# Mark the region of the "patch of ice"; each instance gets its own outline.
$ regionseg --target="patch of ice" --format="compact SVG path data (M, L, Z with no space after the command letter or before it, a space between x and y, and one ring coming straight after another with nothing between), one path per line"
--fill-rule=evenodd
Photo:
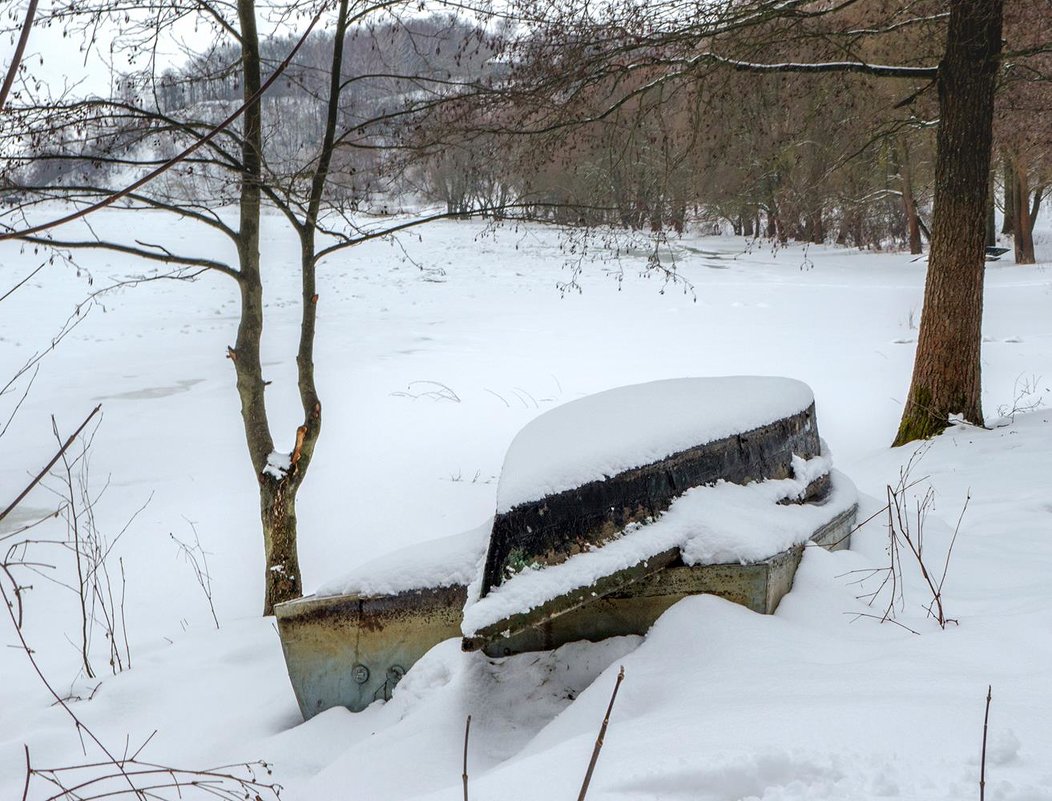
M329 596L355 594L371 596L392 594L427 587L445 587L468 583L475 577L480 559L484 557L492 524L491 520L466 532L429 541L383 555L356 568L346 575L323 583L314 594L318 596Z
M497 512L505 513L515 506L648 464L689 448L753 429L804 410L814 402L812 390L800 381L778 377L734 376L730 377L670 379L616 388L575 400L539 416L520 431L508 449L497 490Z
M829 464L824 456L810 460L794 459L797 477L742 485L724 482L687 490L654 524L629 528L621 537L594 550L575 555L564 562L537 570L523 571L479 599L478 580L469 589L462 630L466 637L511 615L530 610L560 596L589 585L599 579L642 562L672 548L679 548L684 562L689 565L751 562L761 560L807 540L816 529L857 503L857 493L849 478L838 472L831 472L832 489L822 504L786 504L781 502L799 498L813 478L825 473Z

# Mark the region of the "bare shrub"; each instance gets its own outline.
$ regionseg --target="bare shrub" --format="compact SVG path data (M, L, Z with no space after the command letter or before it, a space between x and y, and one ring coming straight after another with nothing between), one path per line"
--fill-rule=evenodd
M942 628L959 621L947 616L944 605L943 592L953 550L970 498L970 492L966 497L942 561L941 569L936 569L925 550L925 522L935 502L936 492L929 484L918 498L910 492L929 477L913 478L912 473L930 447L929 443L917 449L901 469L897 483L886 487L887 504L858 527L882 515L886 517L887 543L886 550L888 561L885 567L852 571L861 587L871 579L879 579L876 588L857 595L858 599L881 609L879 614L858 614L857 617L868 617L896 624L914 633L918 633L896 619L905 610L903 553L907 563L916 564L926 589L925 611Z
M190 567L200 588L206 599L217 631L220 627L213 600L212 580L207 561L207 553L201 545L197 528L194 522L184 518L191 528L194 536L194 543L190 544L179 539L171 532L169 536L177 546L179 550L179 554Z

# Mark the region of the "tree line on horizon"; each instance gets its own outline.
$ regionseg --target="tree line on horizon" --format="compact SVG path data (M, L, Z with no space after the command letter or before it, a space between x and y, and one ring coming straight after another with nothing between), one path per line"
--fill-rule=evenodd
M562 50L568 63L590 36L578 31L560 41L558 30L505 33L505 27L434 13L364 22L346 31L339 116L348 136L334 154L329 182L343 209L397 210L404 201L440 204L453 216L516 216L560 223L681 233L689 224L749 237L919 252L930 235L938 100L928 83L849 73L755 75L717 66L698 81L662 82L660 63L627 73L579 74L548 56ZM242 100L238 43L220 40L206 52L188 54L181 66L124 73L113 82L115 107L78 98L54 104L33 120L34 135L8 144L21 154L3 175L8 186L53 190L81 181L100 183L143 160L174 153L182 138L173 120L215 124ZM1045 79L1052 56L1040 55L1002 70L995 111L994 156L987 216L987 244L995 245L997 232L1012 237L1016 263L1035 262L1033 228L1052 183L1052 85ZM264 99L264 163L282 181L302 171L325 124L326 72L333 51L334 31L313 32ZM932 2L930 15L914 11L916 23L854 49L854 56L873 62L931 63L938 60L946 21ZM173 194L211 196L219 205L237 202L227 165L201 163L170 181ZM1039 3L1007 3L1005 40L1030 46L1052 27ZM796 41L762 41L763 59L823 61L842 57L800 35ZM279 64L294 39L284 36L260 39L263 72ZM841 24L865 30L875 19L871 6L844 12ZM558 124L536 124L551 117L551 93L572 91ZM744 58L756 57L757 44L744 45Z

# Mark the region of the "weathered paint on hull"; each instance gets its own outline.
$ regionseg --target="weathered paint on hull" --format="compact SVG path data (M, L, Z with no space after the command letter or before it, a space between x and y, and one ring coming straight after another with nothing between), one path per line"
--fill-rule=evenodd
M548 619L539 625L519 632L508 638L496 638L484 643L469 643L470 649L480 648L491 657L538 650L549 650L577 640L595 641L614 636L646 633L661 614L678 601L690 595L713 594L762 614L772 614L791 587L806 545L799 545L759 562L692 566L671 566L627 586L623 591L595 599L587 605ZM849 547L851 531L855 524L857 509L853 507L822 526L812 537L810 541L831 551Z
M719 480L740 484L791 477L793 456L809 459L822 452L813 403L807 409L757 428L692 447L646 465L521 504L495 517L483 575L482 596L528 565L552 565L619 536L628 524L656 518L689 488L711 484Z
M374 701L388 698L396 680L433 646L447 639L459 637L466 590L463 586L412 591L390 596L368 597L352 596L310 597L276 606L276 615L285 658L294 691L305 719L337 705L359 712ZM802 544L757 563L696 566L670 566L636 581L622 590L557 616L511 637L477 644L490 656L549 649L576 640L596 640L627 634L644 634L663 612L689 594L712 593L766 615L774 612L783 596L789 591L803 552ZM821 527L811 538L816 545L832 550L848 547L857 512L853 507Z
M397 680L437 642L459 636L466 591L464 586L409 591L391 596L365 597L355 596L309 597L278 605L275 612L288 672L301 710L306 719L334 706L344 706L353 711L360 711L376 700L387 700Z

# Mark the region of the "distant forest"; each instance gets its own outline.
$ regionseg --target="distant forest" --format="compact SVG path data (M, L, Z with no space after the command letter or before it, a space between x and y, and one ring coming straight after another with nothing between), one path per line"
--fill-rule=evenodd
M586 33L541 29L526 41L452 17L392 19L348 29L344 43L338 129L343 132L333 152L328 195L343 210L395 210L405 203L442 204L450 214L527 217L574 225L606 225L657 231L681 231L690 223L729 230L742 236L921 251L931 223L937 96L926 80L892 80L847 72L762 75L714 68L703 79L668 81L662 68L622 70L589 71ZM239 46L223 39L177 69L121 75L112 106L78 106L67 119L53 117L29 147L16 183L34 187L96 181L177 152L187 133L218 122L243 100ZM998 95L992 201L988 215L988 239L994 241L994 203L1004 212L1001 233L1016 234L1018 261L1033 261L1032 228L1052 179L1052 123L1048 114L1052 88L1029 71L1007 69ZM334 33L312 33L263 102L264 164L276 190L286 193L315 157L325 125ZM937 63L943 38L937 13L927 22L860 44L855 54L873 62ZM234 204L238 190L214 155L165 178L171 195ZM1037 4L1008 4L1005 38L1025 38L1031 26L1049 26ZM283 60L295 42L289 37L261 41L264 75ZM763 42L765 62L792 51L798 59L802 43ZM812 60L829 58L819 41ZM596 30L594 40L610 42L610 34Z

